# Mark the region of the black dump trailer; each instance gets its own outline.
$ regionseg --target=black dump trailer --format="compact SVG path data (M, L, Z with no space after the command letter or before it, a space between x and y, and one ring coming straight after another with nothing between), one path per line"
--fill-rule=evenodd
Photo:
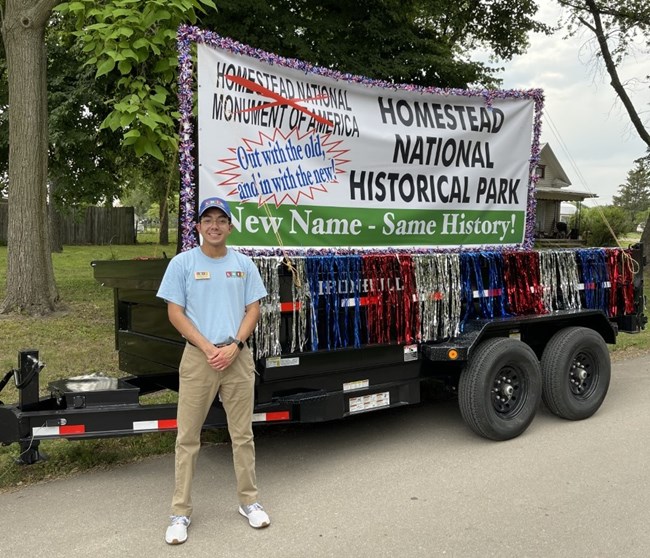
M568 420L583 420L597 411L605 398L610 380L610 362L607 344L615 343L618 332L636 333L645 327L642 245L610 252L610 261L619 271L595 273L590 258L588 251L564 250L563 258L576 261L573 281L566 277L566 265L551 266L532 287L520 279L530 270L512 269L506 279L495 277L495 271L508 275L488 257L461 260L444 298L426 276L428 293L408 286L415 273L404 265L405 255L385 254L383 262L399 262L402 272L371 281L358 274L354 283L335 266L303 259L310 273L299 275L295 259L276 259L277 280L262 308L262 319L251 342L257 366L254 419L255 423L308 423L341 419L355 414L420 403L425 383L457 396L463 419L474 432L491 440L506 440L518 436L529 426L542 399L553 413ZM13 378L20 392L17 405L0 405L0 444L20 443L23 464L39 460L39 441L51 438L84 439L176 430L176 404L143 404L140 397L160 390L178 390L178 366L185 343L168 321L166 304L155 295L169 260L93 261L95 279L114 291L115 343L124 377L83 376L51 382L48 397L40 397L39 373L42 366L36 350L19 351L17 369L5 375L2 387ZM205 423L205 429L225 427L225 414L217 397ZM555 261L542 252L529 251L531 263ZM436 280L450 281L449 273Z

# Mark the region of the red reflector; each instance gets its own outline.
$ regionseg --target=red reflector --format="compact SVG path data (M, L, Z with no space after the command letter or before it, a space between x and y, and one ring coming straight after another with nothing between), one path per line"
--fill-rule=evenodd
M67 425L59 427L59 435L74 434L80 434L85 433L85 425L81 424L79 425Z
M279 412L272 412L266 413L266 421L273 421L288 420L290 419L290 415L289 411L281 411Z
M163 429L176 429L177 427L177 420L175 419L168 419L164 420L159 420L158 423L158 428L162 430Z

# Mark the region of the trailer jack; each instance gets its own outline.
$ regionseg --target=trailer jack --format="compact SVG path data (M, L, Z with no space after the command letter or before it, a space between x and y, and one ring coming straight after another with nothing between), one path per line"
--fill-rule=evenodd
M40 440L36 440L32 438L20 442L20 449L21 451L15 462L20 465L32 465L42 461L46 461L49 457L47 455L39 450Z
M38 350L19 350L18 357L18 368L14 371L14 376L16 387L19 392L19 401L18 408L23 412L37 409L39 404L39 394L40 386L39 377L44 365L38 358ZM30 433L29 437L22 437L19 443L20 447L20 453L16 461L18 464L29 465L46 460L47 456L39 451L40 440L34 439Z

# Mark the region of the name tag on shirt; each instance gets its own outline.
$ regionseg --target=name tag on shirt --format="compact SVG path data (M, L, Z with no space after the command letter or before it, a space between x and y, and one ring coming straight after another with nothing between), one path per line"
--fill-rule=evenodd
M195 280L206 280L210 279L210 272L206 271L195 271L194 276Z

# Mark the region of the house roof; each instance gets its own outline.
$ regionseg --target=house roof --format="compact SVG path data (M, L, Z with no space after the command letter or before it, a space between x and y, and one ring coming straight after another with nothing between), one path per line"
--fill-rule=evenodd
M599 197L592 193L565 189L572 184L554 153L552 149L548 143L542 143L540 149L540 158L539 165L546 165L546 180L541 180L536 184L535 193L535 197L540 200L581 201L585 199Z
M569 201L581 201L587 198L593 198L598 196L591 193L568 190L563 188L562 189L555 187L537 185L535 195L536 199Z
M552 149L548 143L542 143L540 149L540 164L544 165L548 168L552 169L558 186L563 187L570 186L571 182L568 176L559 162Z

